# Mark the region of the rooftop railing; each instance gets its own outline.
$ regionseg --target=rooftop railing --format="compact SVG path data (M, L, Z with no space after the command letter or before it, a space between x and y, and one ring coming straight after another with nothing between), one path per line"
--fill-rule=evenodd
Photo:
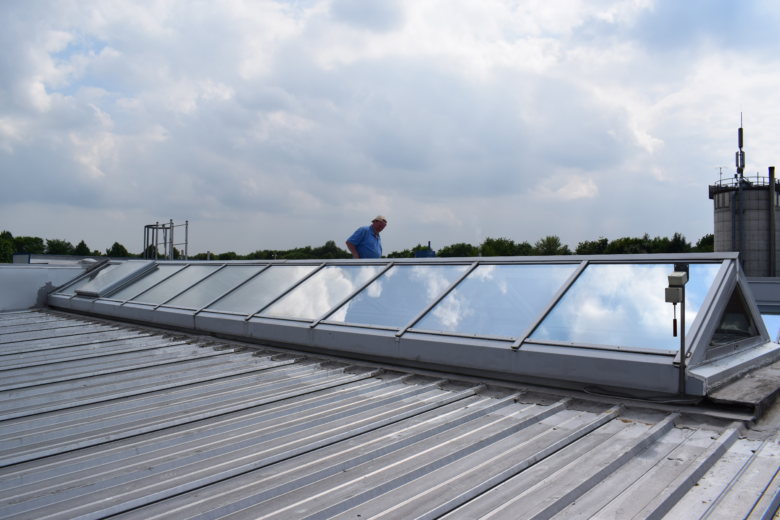
M740 186L745 187L755 187L770 186L770 178L767 176L762 176L757 173L753 176L744 175L741 179L736 175L732 177L720 179L712 185L712 187L725 189L730 188L736 188ZM775 188L780 184L779 179L775 179Z

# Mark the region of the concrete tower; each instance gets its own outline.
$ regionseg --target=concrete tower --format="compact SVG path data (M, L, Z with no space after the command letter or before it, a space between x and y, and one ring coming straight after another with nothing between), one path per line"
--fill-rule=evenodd
M777 182L774 167L769 167L767 177L756 176L748 178L744 176L745 156L743 149L743 128L738 129L738 145L739 149L736 153L736 172L733 179L721 179L715 184L709 186L709 198L714 201L714 248L715 252L738 251L743 270L749 277L777 277L780 273L780 255L777 248L780 243L780 186Z

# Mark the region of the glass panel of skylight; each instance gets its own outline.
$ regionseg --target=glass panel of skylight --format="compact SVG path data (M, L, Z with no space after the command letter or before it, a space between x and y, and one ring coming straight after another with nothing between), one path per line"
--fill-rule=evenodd
M133 298L175 272L183 268L181 265L173 265L165 264L163 265L157 265L156 269L137 281L118 291L109 295L108 298L123 301Z
M673 351L679 349L679 337L673 337L673 305L665 302L665 289L668 285L668 275L674 271L674 264L625 264L593 265L588 266L555 307L531 335L530 339L548 340L565 343L603 345ZM686 331L693 322L719 269L721 264L691 264L686 289ZM680 304L677 308L678 321L680 316Z
M153 265L153 261L136 261L123 262L119 264L109 266L98 271L93 278L91 276L89 282L85 284L80 283L78 288L75 289L77 293L86 296L97 297L109 291L126 278L130 278L146 269L151 269Z
M307 320L314 320L321 317L377 274L385 267L380 265L371 266L328 266L319 271L277 302L272 305L260 315L271 317L280 317Z
M102 268L91 271L88 275L80 280L60 291L61 294L74 295L76 290L86 286L99 278L108 278L112 276L112 273L118 270L120 264L110 264Z
M237 313L247 315L257 312L313 271L318 266L302 266L276 265L270 267L248 282L208 307L209 310Z
M577 265L480 265L415 325L415 329L482 336L516 337L524 332L540 314L563 284L577 269Z
M423 266L407 265L397 265L390 269L349 301L340 307L328 320L342 323L361 324L399 328L404 326L438 297L460 276L469 268L465 265L427 265Z
M200 309L212 301L219 296L234 288L261 270L263 266L227 266L189 289L172 300L166 302L166 306Z
M774 342L780 342L780 314L762 314L762 318L767 329L769 334L770 340Z
M711 346L718 346L725 345L758 335L758 330L752 317L746 306L744 299L738 287L731 295L729 300L726 305L717 328L714 332L711 341Z
M217 265L190 265L178 272L158 285L135 297L131 301L140 303L161 304L199 281L220 267Z

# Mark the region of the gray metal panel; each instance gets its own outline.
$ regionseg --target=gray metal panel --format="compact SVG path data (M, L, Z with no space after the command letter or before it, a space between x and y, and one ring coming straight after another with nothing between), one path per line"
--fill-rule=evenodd
M757 304L762 312L780 313L780 277L776 278L748 278L749 283Z
M686 337L688 358L686 362L689 367L698 365L704 362L707 356L707 352L714 333L718 326L718 321L723 312L734 289L737 284L738 272L738 261L723 262L720 271L716 277L700 313L699 312ZM679 363L679 354L675 360Z
M240 345L186 337L168 337L119 325L104 333L103 343L72 344L51 349L51 363L42 364L41 350L0 356L3 384L17 383L14 389L0 390L0 518L97 518L115 514L122 518L430 518L553 518L627 517L676 519L770 517L778 505L780 440L776 423L763 440L744 433L739 423L663 409L633 408L613 402L585 401L521 387L505 388L440 376L428 376L308 358L268 349L240 351ZM51 313L0 314L0 327L13 327L14 334L44 330L38 323L51 322ZM72 326L45 330L62 331L93 326L74 316ZM2 345L11 349L41 341L62 343L52 337ZM71 319L59 315L54 321L65 326Z

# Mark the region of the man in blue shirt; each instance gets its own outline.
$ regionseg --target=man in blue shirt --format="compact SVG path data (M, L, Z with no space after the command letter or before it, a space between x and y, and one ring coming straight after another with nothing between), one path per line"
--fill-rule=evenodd
M384 216L379 215L372 220L371 225L360 227L347 239L346 244L348 249L354 258L380 258L382 255L382 248L380 236L380 232L385 228L387 221Z

